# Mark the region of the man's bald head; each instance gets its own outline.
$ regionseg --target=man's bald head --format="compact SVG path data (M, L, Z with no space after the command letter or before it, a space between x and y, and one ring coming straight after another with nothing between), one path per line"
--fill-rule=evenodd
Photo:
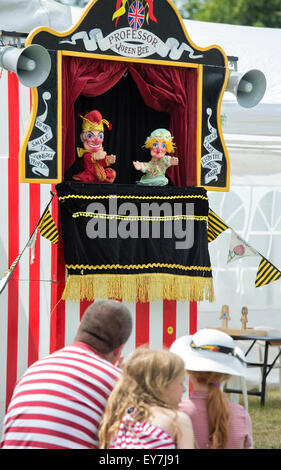
M96 301L87 308L82 318L75 340L83 342L91 346L98 352L102 354L108 354L115 350L120 346L126 343L131 333L132 327L132 321L130 312L126 306L119 301L111 300L99 300L101 301Z

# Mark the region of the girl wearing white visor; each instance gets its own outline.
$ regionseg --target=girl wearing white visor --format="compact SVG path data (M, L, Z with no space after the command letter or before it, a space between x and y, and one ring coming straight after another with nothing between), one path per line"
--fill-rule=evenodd
M241 376L246 376L246 364L243 352L236 345L230 336L220 331L213 329L202 329L193 335L185 336L177 339L171 346L170 350L178 355L183 359L193 387L189 399L182 399L179 409L187 414L191 419L194 431L197 449L244 449L253 447L252 428L250 417L247 411L240 405L229 401L227 397L221 390L221 384L224 380L228 380L232 375Z

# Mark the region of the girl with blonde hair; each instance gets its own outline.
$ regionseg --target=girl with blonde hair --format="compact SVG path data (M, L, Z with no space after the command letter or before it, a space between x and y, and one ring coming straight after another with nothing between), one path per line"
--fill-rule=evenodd
M230 402L221 389L221 384L224 380L228 380L233 375L243 377L246 373L246 365L243 353L240 349L236 347L232 338L223 332L213 329L203 329L191 336L185 336L178 339L172 344L170 350L179 355L184 360L186 369L190 377L193 388L189 398L181 401L179 408L189 416L192 422L195 436L196 446L201 449L244 449L253 447L252 429L250 417L248 413L241 405Z
M142 347L133 352L124 363L122 376L113 390L108 400L99 433L100 448L121 449L139 448L154 449L194 449L194 440L193 431L190 419L182 412L178 411L178 405L185 390L184 384L185 376L184 363L181 358L167 350L152 350Z

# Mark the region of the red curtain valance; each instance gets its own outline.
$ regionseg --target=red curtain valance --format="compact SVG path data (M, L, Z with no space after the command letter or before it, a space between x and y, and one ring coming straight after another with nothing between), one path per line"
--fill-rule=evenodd
M63 58L62 65L62 121L63 125L62 136L62 159L63 173L75 162L74 104L79 95L92 96L97 96L106 92L116 84L128 70L131 74L146 105L158 111L171 113L171 123L170 130L176 143L179 160L179 166L170 167L167 173L175 186L196 186L196 134L197 112L197 70L181 67L168 66L89 59L68 56Z

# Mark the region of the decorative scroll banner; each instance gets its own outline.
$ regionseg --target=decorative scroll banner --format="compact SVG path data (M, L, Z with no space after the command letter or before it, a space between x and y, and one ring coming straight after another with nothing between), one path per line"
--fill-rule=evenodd
M194 50L187 44L182 42L180 46L178 39L172 38L168 38L165 43L157 36L151 32L144 29L140 30L135 30L129 27L121 28L111 33L104 37L100 28L94 28L88 32L83 31L73 34L70 39L60 40L60 44L65 43L75 45L78 40L82 40L87 51L95 51L99 49L103 51L111 50L120 55L127 57L142 58L157 54L162 57L168 57L173 60L177 60L183 55L184 51L188 52L190 59L202 58L203 54L195 55Z
M52 161L56 152L49 147L46 143L52 139L53 135L51 127L44 123L47 117L48 111L48 106L47 101L51 99L51 92L43 92L42 98L45 104L45 109L44 113L36 118L35 125L36 128L43 132L43 135L39 137L28 142L28 150L34 153L29 153L29 162L32 167L32 172L37 175L47 177L49 176L49 169L45 163L42 162L47 161Z
M118 298L132 302L140 301L144 302L158 299L199 301L204 299L212 301L214 296L212 274L208 250L207 230L208 200L204 188L146 187L127 185L85 184L66 181L56 186L61 218L64 255L68 276L63 298L71 300L103 298Z
M221 171L222 164L217 162L222 162L223 154L219 151L214 148L211 144L213 141L217 139L218 135L217 130L211 125L210 121L212 114L212 109L208 107L206 111L208 115L207 123L210 134L204 138L203 145L209 153L202 157L201 162L202 167L210 170L205 176L205 184L207 184L214 180L217 181L219 175Z

